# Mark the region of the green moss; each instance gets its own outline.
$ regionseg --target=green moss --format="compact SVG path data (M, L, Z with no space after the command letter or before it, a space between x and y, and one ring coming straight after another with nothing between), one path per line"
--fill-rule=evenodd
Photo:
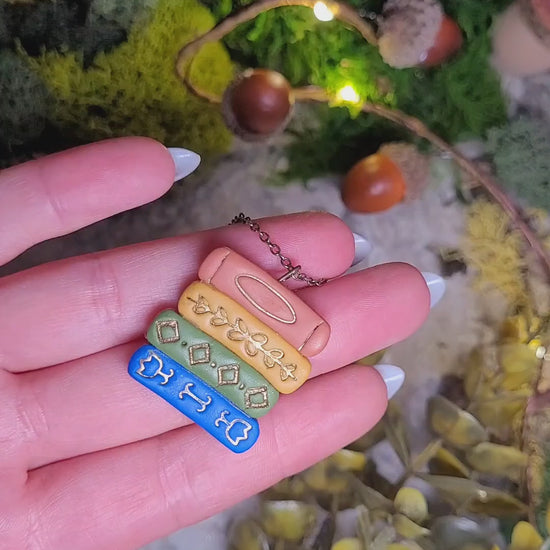
M190 147L204 154L226 149L230 142L230 136L224 125L218 108L192 95L177 78L174 71L176 55L182 45L213 26L214 20L208 11L193 0L160 0L150 19L136 22L128 36L128 40L110 52L98 54L89 68L84 68L82 53L49 51L37 58L27 58L29 65L41 76L51 93L53 100L48 109L48 119L50 123L84 141L127 135L146 135L159 140L168 145ZM221 45L214 44L200 52L194 63L209 67L201 74L194 73L194 81L202 88L214 91L223 90L231 80L233 72L229 57Z
M550 209L550 133L544 122L522 117L507 124L489 131L487 150L492 154L498 177L504 186L518 196L522 198L531 206L541 208Z
M369 45L357 34L335 20L327 23L317 21L311 9L302 7L279 8L260 15L253 21L242 25L225 38L234 59L246 66L267 67L281 72L295 85L315 84L333 91L351 83L364 99L397 107L422 120L433 130L451 142L466 136L484 136L489 128L506 121L506 108L498 78L489 65L490 41L489 33L494 15L509 4L511 0L442 0L446 11L457 20L464 32L465 42L463 49L455 59L433 70L413 69L399 70L386 66L376 48ZM339 108L328 111L320 106L320 121L296 130L297 139L288 152L291 158L289 177L309 177L327 170L345 170L360 157L370 153L377 144L404 135L402 131L373 116L362 116L352 121ZM228 0L222 3L206 0L207 4L216 5L219 18L251 2L248 0ZM380 12L383 2L379 0L352 0L352 5L365 12Z

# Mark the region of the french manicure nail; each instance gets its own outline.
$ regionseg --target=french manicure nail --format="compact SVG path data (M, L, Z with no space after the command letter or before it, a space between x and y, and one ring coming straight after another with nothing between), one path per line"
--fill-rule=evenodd
M177 181L189 175L200 165L201 158L198 154L186 149L180 148L167 148L172 157L175 167L175 174L174 181Z
M405 374L403 370L397 366L386 364L380 364L373 367L381 376L387 388L387 395L388 401L396 394L403 384L405 378Z
M446 289L446 284L444 279L440 276L434 273L428 272L423 272L422 274L428 287L430 294L430 307L434 307L441 299L445 293Z
M367 257L371 249L371 245L368 240L364 237L356 233L353 233L355 245L355 256L352 265L356 265Z

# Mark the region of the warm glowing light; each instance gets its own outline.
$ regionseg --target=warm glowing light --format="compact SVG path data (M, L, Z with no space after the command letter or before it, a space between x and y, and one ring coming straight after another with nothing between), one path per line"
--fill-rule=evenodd
M323 1L319 1L314 4L313 10L315 17L319 20L325 22L331 21L334 17L334 13Z
M350 85L346 85L338 91L337 96L339 100L348 102L353 103L360 103L360 97L354 88Z

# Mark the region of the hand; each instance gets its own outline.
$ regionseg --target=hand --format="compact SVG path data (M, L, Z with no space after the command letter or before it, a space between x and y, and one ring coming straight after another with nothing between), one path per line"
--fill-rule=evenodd
M419 327L429 311L430 295L421 273L406 264L387 264L336 279L323 287L299 289L300 297L329 322L333 332L326 349L312 360L313 379L293 395L282 396L274 409L260 421L261 437L249 452L236 456L153 393L136 383L127 373L128 359L141 344L149 322L161 309L174 306L182 290L195 279L200 261L215 247L227 245L274 273L281 273L277 260L246 226L233 226L52 262L0 279L0 537L3 550L31 550L131 549L207 517L315 463L365 433L380 419L387 405L387 386L375 368L346 365L408 336ZM173 158L163 146L146 138L125 138L85 146L5 170L0 176L0 265L37 242L57 236L157 198L171 186L175 173ZM342 221L328 214L312 213L265 219L261 225L306 272L318 277L336 277L348 269L354 256L354 238Z

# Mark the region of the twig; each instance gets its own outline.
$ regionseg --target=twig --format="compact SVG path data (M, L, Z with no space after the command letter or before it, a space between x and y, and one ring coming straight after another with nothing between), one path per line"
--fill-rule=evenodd
M220 40L240 25L253 19L262 13L276 8L292 6L300 6L313 8L318 0L260 0L233 15L229 16L212 29L181 48L176 61L176 72L181 79L195 91L188 81L188 74L190 65L186 67L188 61L195 56L205 44ZM359 32L364 39L371 44L376 45L377 41L375 30L371 24L360 16L353 8L344 3L331 0L324 0L324 4L331 10L335 18ZM209 98L200 92L201 97Z
M442 151L446 153L466 172L482 185L486 191L501 207L508 215L512 223L522 234L540 260L549 279L550 279L550 254L526 221L521 211L512 201L490 175L482 172L470 161L444 140L430 130L423 122L396 109L365 101L360 108L363 112L377 115L406 128L418 136L425 139ZM330 103L332 99L324 90L314 87L307 87L294 90L296 100Z

